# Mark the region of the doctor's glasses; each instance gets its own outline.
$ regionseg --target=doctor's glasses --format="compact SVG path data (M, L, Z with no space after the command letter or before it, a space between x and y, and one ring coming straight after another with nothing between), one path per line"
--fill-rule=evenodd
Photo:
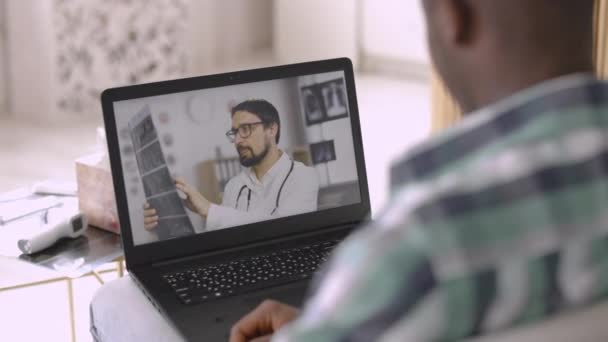
M241 138L245 139L251 136L253 126L261 124L263 124L266 122L260 121L258 122L241 124L236 128L234 128L226 132L227 137L231 143L234 143L236 138L237 133Z

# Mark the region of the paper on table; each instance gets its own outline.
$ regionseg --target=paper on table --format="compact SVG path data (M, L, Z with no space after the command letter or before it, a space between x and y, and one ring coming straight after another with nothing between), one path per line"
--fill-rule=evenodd
M6 224L12 221L20 219L32 214L60 206L63 204L57 197L51 196L49 197L31 199L23 199L12 202L0 203L0 225Z
M75 181L65 181L50 179L37 183L32 186L32 192L36 194L45 195L75 196L77 195L77 185Z
M18 200L29 198L33 195L32 190L27 187L21 187L23 188L19 188L12 191L0 193L0 204L4 203L13 202L17 201Z

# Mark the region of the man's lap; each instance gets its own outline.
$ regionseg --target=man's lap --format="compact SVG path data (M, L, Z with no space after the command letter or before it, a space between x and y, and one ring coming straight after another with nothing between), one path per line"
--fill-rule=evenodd
M98 342L145 341L184 341L177 332L161 315L153 306L129 276L125 277L106 284L97 291L91 303L91 332Z
M178 334L151 304L130 277L126 276L105 285L96 293L91 303L91 332L96 337L98 342L147 341L153 342L160 341L173 341L180 342L184 341ZM588 308L569 312L544 322L540 322L491 336L482 337L474 340L481 342L498 342L551 340L558 341L571 341L576 335L585 341L604 341L608 336L608 328L601 324L608 315L608 302L603 302Z

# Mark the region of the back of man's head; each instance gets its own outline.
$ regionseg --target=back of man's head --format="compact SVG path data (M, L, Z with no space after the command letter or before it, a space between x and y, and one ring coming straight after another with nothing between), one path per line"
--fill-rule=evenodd
M593 45L593 0L423 0L427 21L429 45L436 68L450 90L466 112L489 104L522 89L545 80L571 73L593 71L592 49Z

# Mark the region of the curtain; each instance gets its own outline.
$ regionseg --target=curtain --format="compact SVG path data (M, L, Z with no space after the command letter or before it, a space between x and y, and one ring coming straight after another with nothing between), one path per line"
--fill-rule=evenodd
M6 34L6 12L5 7L6 5L4 0L0 0L0 118L7 115L8 109L8 102L7 104L8 94L7 60L6 53L7 49Z
M594 35L595 37L594 54L596 69L599 76L604 79L608 79L608 0L596 0L595 16L594 21Z

